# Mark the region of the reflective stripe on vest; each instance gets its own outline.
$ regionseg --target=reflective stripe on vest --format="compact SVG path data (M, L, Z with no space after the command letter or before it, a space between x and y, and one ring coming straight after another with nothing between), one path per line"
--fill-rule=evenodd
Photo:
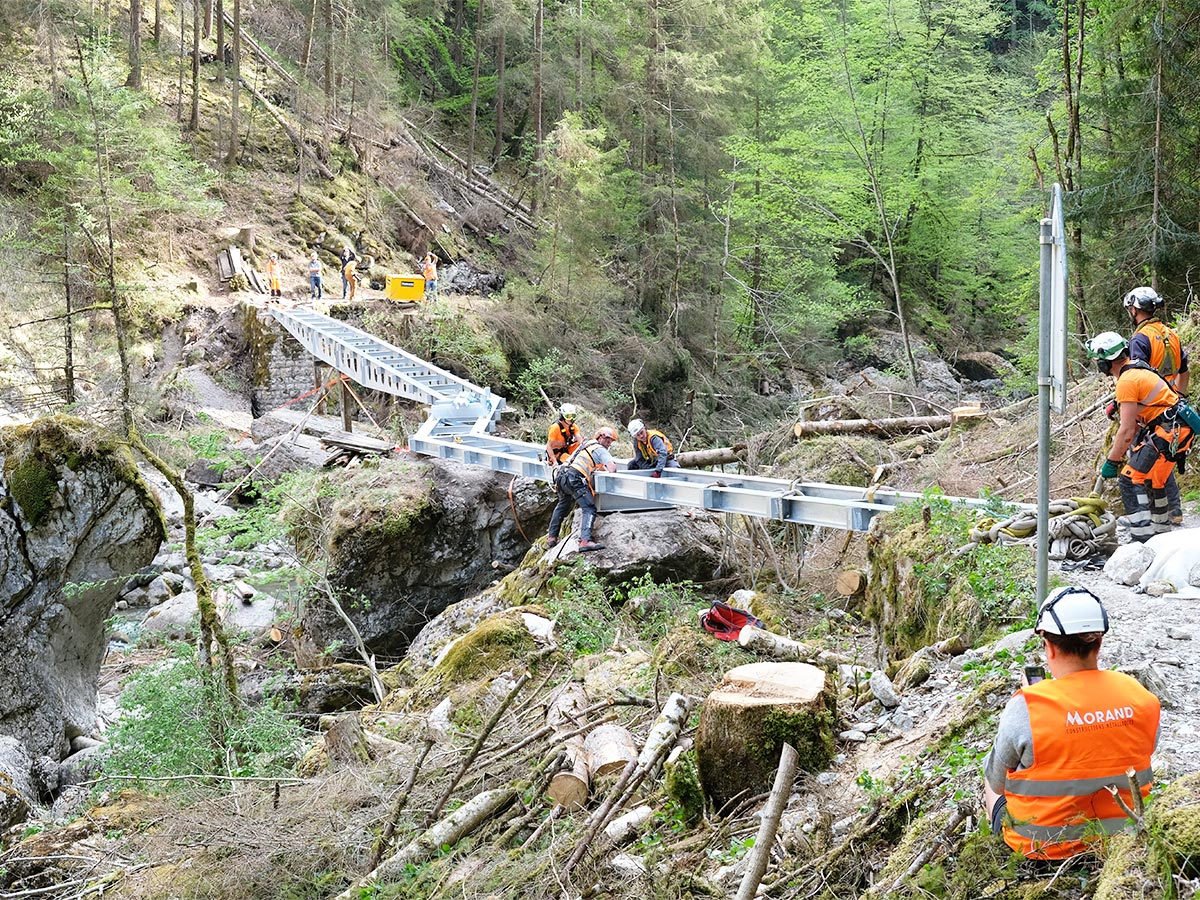
M1182 348L1177 333L1156 318L1151 318L1139 324L1135 330L1135 334L1143 334L1150 340L1150 358L1147 362L1172 384L1181 364Z
M592 473L598 466L592 455L591 448L601 446L597 440L589 440L578 448L571 456L566 465L578 471L584 476L590 487L592 483Z
M1009 772L1005 783L1008 817L1003 831L1008 845L1034 859L1062 859L1086 850L1090 837L1122 829L1127 822L1123 811L1106 788L1115 784L1127 804L1130 800L1130 787L1125 772L1131 765L1138 773L1143 795L1148 793L1154 779L1150 760L1159 723L1160 707L1157 699L1129 676L1110 671L1086 670L1021 689L1029 712L1034 766Z
M638 453L644 458L648 460L656 460L658 455L652 446L651 442L654 437L660 438L667 449L668 458L673 458L673 448L670 442L661 431L648 429L647 434L646 442L637 441L636 445Z
M1178 402L1178 395L1174 393L1166 382L1154 369L1139 363L1132 363L1125 366L1118 375L1116 387L1116 399L1118 403L1136 402L1138 406L1138 421L1142 424L1149 424Z

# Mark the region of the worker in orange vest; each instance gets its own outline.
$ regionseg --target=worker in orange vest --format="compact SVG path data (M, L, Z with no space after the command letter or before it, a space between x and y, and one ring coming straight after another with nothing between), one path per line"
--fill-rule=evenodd
M597 470L612 472L616 471L616 463L609 451L617 436L614 429L604 426L596 430L594 439L583 443L564 463L553 469L553 478L558 494L558 501L552 513L549 527L547 546L554 547L558 542L562 524L578 503L582 514L580 532L579 551L586 552L601 550L605 545L592 541L595 512L593 473Z
M1119 408L1120 424L1100 473L1103 478L1119 477L1118 487L1126 513L1117 523L1127 526L1134 541L1144 542L1155 534L1169 529L1169 506L1164 487L1177 462L1185 458L1194 438L1194 431L1186 419L1194 415L1157 371L1144 362L1130 360L1128 342L1116 332L1103 332L1087 343L1088 356L1097 360L1098 371L1116 378L1115 397Z
M546 449L548 464L552 469L570 457L580 445L581 437L576 421L578 410L574 404L564 402L559 408L558 421L549 428Z
M1103 636L1109 629L1109 618L1099 598L1085 588L1068 586L1051 591L1039 609L1034 631L1042 638L1047 669L1053 678L1038 678L1039 673L1026 668L1023 684L1002 711L994 744L984 763L985 807L994 834L1002 834L1007 845L1031 859L1063 859L1085 851L1103 836L1135 826L1107 788L1115 785L1127 806L1132 804L1132 787L1126 773L1132 768L1143 796L1149 793L1154 777L1150 759L1158 741L1160 701L1129 675L1097 666Z
M639 419L635 418L628 423L628 431L634 442L634 454L627 467L631 470L651 470L651 478L661 478L664 468L678 468L679 464L675 458L671 443L661 431L649 428Z
M1188 354L1182 347L1178 334L1158 318L1166 301L1152 287L1142 286L1129 291L1123 299L1123 304L1129 315L1134 329L1129 348L1131 360L1144 362L1153 367L1180 396L1187 397L1190 379ZM1164 487L1169 510L1169 525L1183 525L1181 498L1174 472L1172 472Z
M277 254L271 253L266 268L269 284L269 288L270 296L274 298L281 297L281 286Z
M437 269L438 257L431 251L426 254L422 261L422 270L424 281L426 299L437 300Z

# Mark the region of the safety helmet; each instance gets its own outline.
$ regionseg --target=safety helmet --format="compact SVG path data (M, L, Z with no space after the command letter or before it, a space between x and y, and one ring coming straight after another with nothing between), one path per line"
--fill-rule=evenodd
M644 422L642 420L635 418L628 423L627 429L630 435L635 437L639 433L645 428Z
M1089 590L1081 587L1067 586L1055 590L1048 594L1039 610L1034 629L1038 634L1071 635L1108 632L1109 627L1108 615L1099 598Z
M596 440L606 437L613 441L617 441L617 434L615 430L608 426L602 426L597 429L594 436Z
M1146 286L1141 286L1133 289L1126 294L1123 299L1123 305L1126 309L1133 308L1146 311L1154 311L1164 305L1164 300L1153 288Z
M559 408L559 414L562 419L569 421L573 421L576 417L578 413L578 408L575 404L569 403L562 403Z
M271 253L269 257L271 261L276 261L277 259L277 254L273 253Z
M1128 343L1124 337L1117 333L1109 331L1098 334L1085 344L1087 355L1091 358L1110 361L1120 356L1128 348Z

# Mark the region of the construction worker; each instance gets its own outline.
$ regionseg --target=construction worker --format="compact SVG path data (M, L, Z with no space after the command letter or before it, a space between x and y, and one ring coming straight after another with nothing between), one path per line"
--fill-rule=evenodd
M340 267L342 278L342 300L354 299L356 280L354 275L357 256L354 250L347 244L340 253ZM349 289L349 297L346 296Z
M1151 366L1130 360L1128 342L1116 332L1103 332L1087 343L1087 354L1096 360L1099 371L1116 379L1115 395L1119 410L1119 427L1100 473L1103 478L1119 477L1119 489L1126 513L1121 524L1127 525L1134 540L1144 542L1157 533L1170 529L1165 484L1177 461L1182 459L1192 443L1193 433L1180 414L1179 397Z
M661 431L647 428L642 420L635 418L628 423L628 431L634 442L635 453L628 465L629 470L652 470L650 478L660 478L664 468L676 468L680 465L675 459L671 443Z
M322 299L322 275L323 269L317 251L313 250L307 267L310 283L310 299Z
M1186 398L1190 379L1188 357L1176 332L1158 319L1165 301L1152 287L1137 287L1127 293L1123 299L1123 305L1128 312L1134 329L1130 342L1130 359L1147 363L1159 372L1175 392ZM1173 471L1165 484L1170 525L1183 525L1181 497L1176 478Z
M582 514L579 547L581 553L603 549L604 545L593 541L592 535L595 512L593 473L597 469L609 472L616 472L616 464L608 450L617 437L615 429L605 426L596 430L594 439L583 443L564 463L553 470L553 476L558 495L558 501L553 511L549 526L547 546L554 547L558 542L562 523L578 503Z
M281 286L277 254L271 253L266 266L266 271L269 283L269 293L272 298L277 298L281 297Z
M437 301L437 269L438 257L431 251L426 254L422 261L422 272L424 280L425 294L425 299Z
M984 763L984 805L994 834L1003 834L1006 844L1031 859L1063 859L1087 850L1103 837L1134 825L1106 787L1113 784L1129 806L1133 791L1126 771L1134 769L1141 794L1148 794L1154 778L1150 760L1157 742L1161 702L1129 675L1098 668L1098 655L1110 622L1100 599L1080 586L1052 590L1040 607L1034 630L1042 638L1046 664L1052 678L1037 679L1043 672L1028 672L1001 714L994 743Z
M578 427L575 423L578 411L577 407L570 403L562 403L558 410L558 421L549 428L546 450L548 464L552 469L563 462L579 448L581 441Z

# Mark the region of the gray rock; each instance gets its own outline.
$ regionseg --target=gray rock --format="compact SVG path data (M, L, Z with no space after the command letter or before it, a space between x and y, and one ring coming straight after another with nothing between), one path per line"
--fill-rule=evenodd
M859 743L867 741L867 736L863 731L856 729L839 732L839 739L845 741Z
M0 645L11 651L0 655L0 732L20 740L34 757L46 755L58 760L66 754L71 739L95 729L98 673L106 647L106 622L129 575L151 562L163 538L159 509L123 450L111 447L81 423L58 416L5 432L0 448L0 588L5 610L0 619Z
M185 583L188 579L183 575L174 571L164 571L161 577L171 596L177 594L186 589Z
M147 605L156 605L161 603L173 596L177 591L173 590L164 577L159 576L148 585L145 592ZM183 579L179 576L175 576L181 585Z
M160 643L169 640L182 640L190 637L195 630L198 615L196 592L188 590L172 597L150 610L142 624L141 631L141 639L148 644Z
M1174 640L1185 641L1191 641L1193 636L1190 630L1168 626L1165 631L1167 637Z
M29 810L32 805L34 792L31 779L32 761L23 744L15 738L5 735L0 735L0 831L26 820Z
M72 754L62 761L59 770L59 789L71 787L96 778L100 773L103 766L102 753L102 745L97 744L80 750Z
M894 708L900 705L900 699L892 683L885 673L881 671L876 671L871 676L869 684L870 689L875 698L884 706L888 708Z
M898 710L892 715L891 727L900 732L905 733L912 730L915 725L913 717L906 712Z
M197 594L193 591L185 591L151 610L143 621L141 635L143 641L152 644L170 640L188 639L198 628ZM258 637L272 626L283 611L281 602L267 593L257 593L251 603L243 603L242 598L228 591L218 590L215 595L218 613L227 629Z
M817 784L827 787L835 783L839 780L839 774L832 772L821 772L816 777Z
M932 666L931 653L928 648L922 648L906 660L897 673L894 683L899 690L903 691L924 683L930 676Z
M1141 543L1133 542L1118 547L1106 563L1103 570L1105 575L1115 582L1128 586L1136 585L1154 560L1154 551Z

